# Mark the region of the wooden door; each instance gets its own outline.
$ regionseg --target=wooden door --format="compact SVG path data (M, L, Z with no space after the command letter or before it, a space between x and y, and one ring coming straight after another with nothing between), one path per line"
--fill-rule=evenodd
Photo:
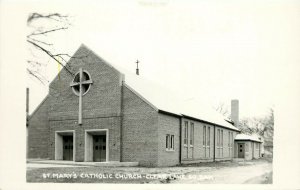
M238 143L238 158L244 158L245 156L245 144L243 143Z
M72 162L73 158L73 136L63 136L63 160L71 160Z
M95 135L93 138L93 161L96 162L105 162L106 160L106 135Z

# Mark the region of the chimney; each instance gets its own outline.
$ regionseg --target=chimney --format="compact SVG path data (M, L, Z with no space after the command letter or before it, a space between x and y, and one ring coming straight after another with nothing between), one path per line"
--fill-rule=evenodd
M234 123L234 126L237 127L239 126L239 101L236 99L232 100L231 101L231 119Z

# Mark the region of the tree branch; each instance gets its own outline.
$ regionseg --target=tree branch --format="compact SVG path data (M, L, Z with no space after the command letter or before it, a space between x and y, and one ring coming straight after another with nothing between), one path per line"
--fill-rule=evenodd
M45 41L41 41L34 38L32 38L28 36L27 36L30 40L40 43L41 43L45 45L51 46L54 44L43 42Z
M73 76L74 76L74 73L67 67L62 64L51 52L45 49L39 45L32 41L27 39L27 42L31 43L32 45L40 49L41 50L57 62L62 66L65 68L66 68L67 72Z
M79 59L88 57L88 55L80 56L76 57L78 56L70 56L69 54L63 53L65 54L59 53L61 54L56 54L53 56L60 56L58 57L65 56L66 56L70 58L75 58Z
M27 23L30 24L33 20L41 18L54 20L58 22L62 22L56 18L65 18L69 17L66 15L62 15L58 13L48 14L49 15L44 15L37 13L33 13L31 14L30 14L27 20Z
M40 62L35 61L27 60L27 63L34 65L40 65L38 66L44 65L46 65Z
M42 81L41 77L37 75L37 73L33 71L31 71L31 70L27 68L27 72L32 76L39 80L43 85L45 84L44 81ZM47 80L46 79L46 81L47 81Z
M28 37L36 35L42 35L52 32L60 30L64 30L69 28L67 27L60 27L62 28L58 28L54 29L41 32L37 33L33 33L27 36Z

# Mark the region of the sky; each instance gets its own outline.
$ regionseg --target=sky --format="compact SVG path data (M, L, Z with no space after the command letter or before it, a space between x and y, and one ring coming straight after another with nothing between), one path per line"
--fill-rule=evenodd
M240 103L240 118L247 117L259 117L267 115L270 108L276 108L276 103L283 89L278 87L278 83L284 82L286 76L293 73L294 66L299 63L298 53L300 41L299 33L300 29L299 18L299 2L288 1L187 1L189 2L166 0L138 0L136 1L114 1L109 3L101 1L94 3L78 6L60 6L56 4L45 6L39 3L27 8L28 12L39 12L46 13L57 12L70 15L72 26L67 31L48 36L55 44L56 50L73 54L79 46L83 43L112 65L120 65L128 70L135 72L135 60L139 60L140 74L144 77L150 79L171 89L187 99L195 99L206 102L213 107L223 104L230 110L230 99L238 99ZM30 89L30 111L32 112L46 95L48 91L47 85L43 85L29 78L27 84ZM58 72L58 65L49 58L44 58L47 65L44 71L50 81Z

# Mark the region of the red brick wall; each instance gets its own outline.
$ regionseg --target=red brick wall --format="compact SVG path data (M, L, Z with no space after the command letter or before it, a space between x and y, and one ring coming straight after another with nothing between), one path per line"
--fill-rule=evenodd
M77 50L77 51L73 57L77 57L69 61L69 64L74 72L78 72L80 68L87 71L91 76L93 83L88 92L82 98L82 115L83 121L82 125L77 125L78 117L79 97L74 94L70 86L73 77L64 70L60 74L51 84L49 92L51 97L49 118L50 122L50 146L52 143L50 154L52 159L54 159L54 144L55 131L68 130L76 130L76 150L75 161L84 161L85 134L85 130L90 129L109 129L109 160L114 161L120 161L120 134L121 90L121 82L122 78L121 73L112 67L103 60L88 49L83 46Z
M234 131L227 129L219 127L216 127L216 139L217 137L217 129L223 130L223 155L222 152L222 148L218 148L220 149L218 150L217 146L215 150L216 160L229 160L233 158L234 158L234 139L237 133ZM232 131L233 133L233 141L232 150L229 155L229 149L228 142L229 140L228 131ZM216 141L216 147L217 145L217 139Z
M158 114L156 110L151 107L139 97L129 89L126 87L124 87L124 106L123 129L122 161L137 161L140 165L145 166L158 166L158 132L157 128L158 124Z
M82 126L77 124L78 118L78 106L79 98L73 92L70 86L73 77L64 68L60 73L51 83L49 87L49 92L48 99L32 117L29 127L29 157L35 158L40 157L49 157L54 160L54 152L55 144L54 139L56 130L62 131L65 130L76 130L76 161L84 161L84 130L89 129L109 129L109 143L110 149L109 156L110 160L116 161L120 160L120 138L121 84L122 77L119 72L89 50L85 46L81 46L74 55L72 59L68 63L75 74L81 68L89 72L94 83L92 85L88 93L82 97L83 122Z
M78 72L80 68L89 72L93 81L93 83L88 93L83 96L82 101L83 117L107 117L120 115L121 105L121 74L96 55L83 46L77 50L73 57L84 57L82 58L76 58L72 59L68 62L74 73ZM69 119L77 119L78 115L78 106L79 98L73 92L70 86L70 84L73 78L66 70L62 70L59 76L54 79L50 85L49 92L51 98L49 106L50 106L50 111L49 115L50 119L58 119L62 120Z
M49 133L48 112L48 104L49 100L46 96L46 98L39 106L35 111L33 115L29 118L28 135L28 158L47 158L49 157L48 153L49 141Z
M215 144L216 148L214 149L214 125L209 124L189 119L183 117L182 122L182 146L181 144L182 150L182 163L193 163L200 162L213 161L214 154L214 150L215 150L215 160L229 160L233 158L234 156L234 145L231 146L233 146L232 151L232 153L229 157L228 139L229 141L228 132L230 130L223 128L219 127L215 127L216 134L215 136L217 139L217 129L221 129L223 130L223 156L222 154L218 155L217 145L217 141L215 141ZM188 140L188 144L186 145L183 144L184 140L184 129L185 121L187 121L189 126L189 128L188 133L189 131ZM190 129L191 123L194 123L194 144L192 147L189 143L189 139L191 138L190 133ZM203 146L203 129L205 125L206 127L206 135L207 133L206 142L206 147ZM210 127L210 142L208 145L208 127ZM233 131L233 140L235 137L236 133L237 132ZM220 149L220 153L221 151L222 149Z
M159 114L158 121L158 165L161 166L172 166L176 165L180 163L179 159L180 139L180 120L179 118L163 114ZM167 151L166 148L166 136L167 134L174 135L174 151Z
M81 126L76 125L75 122L78 120L74 120L54 121L55 120L50 121L50 159L55 159L55 131L71 130L75 130L76 135L76 146L74 143L74 148L76 147L75 161L84 161L85 134L85 130L90 129L109 129L109 144L107 148L109 148L109 161L120 161L120 117L104 117L101 118L84 119Z
M213 161L213 126L211 125L200 122L197 121L184 118L182 121L182 157L183 163L190 163L206 161ZM208 140L208 127L210 127L210 142L209 145L207 140L206 144L206 148L203 147L203 127L206 126L206 130L207 138ZM186 145L183 144L184 140L184 131L185 121L189 122L188 123L188 144ZM194 145L192 146L189 144L191 136L190 133L190 129L191 123L194 123Z

